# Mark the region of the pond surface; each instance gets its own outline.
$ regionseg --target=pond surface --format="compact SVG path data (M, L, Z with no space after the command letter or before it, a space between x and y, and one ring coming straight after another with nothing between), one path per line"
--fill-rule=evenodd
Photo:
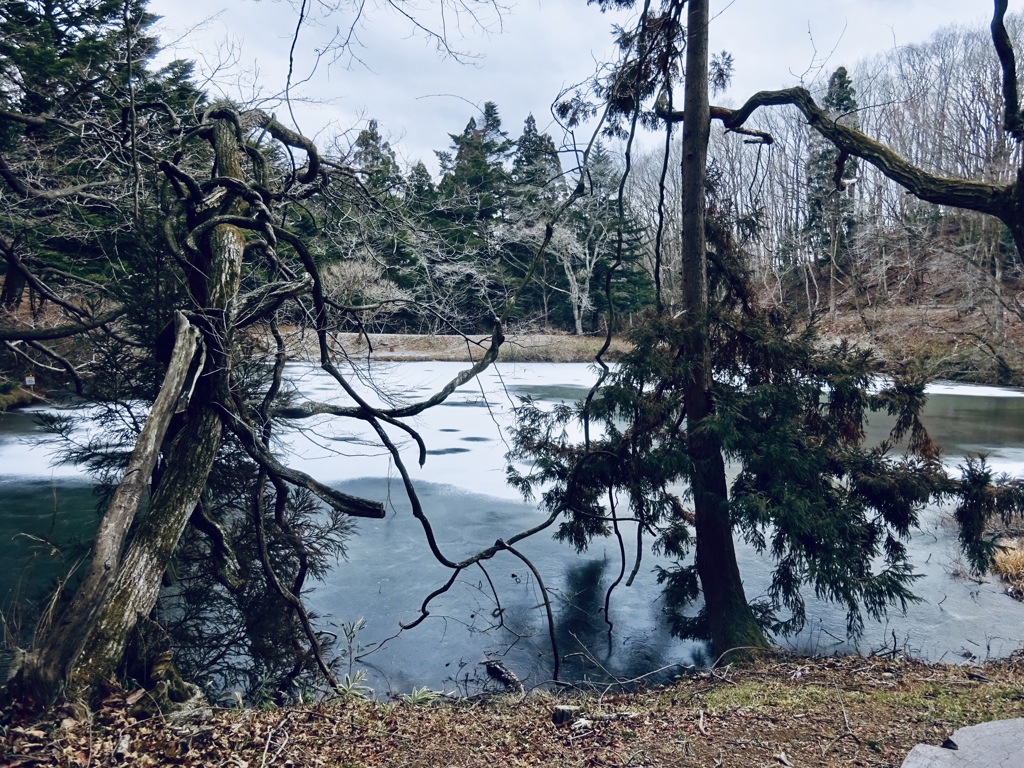
M530 686L551 677L551 646L538 583L522 561L503 551L481 569L467 570L449 592L430 604L430 617L414 629L402 632L398 623L415 620L424 597L445 583L450 573L432 558L390 458L361 426L318 418L299 422L281 435L280 450L290 464L349 493L388 502L385 520L360 521L347 558L308 597L325 628L365 619L355 641L364 650L384 645L362 658L362 668L378 694L409 691L414 685L472 693L486 677L479 661L499 657ZM596 375L585 364L504 364L458 389L447 402L413 421L428 446L425 466L417 467L415 447L406 438L402 454L445 556L458 560L535 524L545 516L505 484L505 433L520 395L528 395L547 403L582 398ZM1024 606L1005 595L997 579L967 579L947 512L929 507L909 546L920 577L915 590L923 600L881 624L870 622L856 650L845 641L845 613L809 598L807 630L779 644L808 652L899 650L932 660L958 661L1005 656L1024 644ZM610 643L603 609L605 589L620 575L619 549L616 541L598 542L582 556L543 533L518 546L534 563L555 601L556 637L563 660L562 679L599 681L634 679L658 669L661 679L679 672L679 665L707 663L703 645L671 638L663 619L661 597L651 569L659 561L647 551L634 586L617 588L608 617L614 625ZM29 411L0 416L0 597L6 605L25 582L22 565L31 554L34 580L55 578L65 567L53 547L84 538L95 524L95 502L83 477L73 467L51 467L49 448L40 442ZM1024 475L1024 396L1017 391L938 384L931 389L924 421L952 467L967 453L985 452L995 470ZM376 364L361 373L361 390L380 401L410 401L427 397L461 368L456 363ZM290 366L289 381L304 398L342 402L333 383L316 368ZM767 589L770 565L741 544L740 557L748 598L755 598ZM636 532L622 527L631 567Z

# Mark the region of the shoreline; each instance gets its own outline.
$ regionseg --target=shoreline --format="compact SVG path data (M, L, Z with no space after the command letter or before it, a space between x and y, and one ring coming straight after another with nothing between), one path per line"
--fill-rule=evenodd
M564 690L560 693L496 694L484 700L455 700L421 691L399 696L391 703L349 698L300 706L218 709L203 707L187 715L154 716L139 710L141 692L115 691L92 713L77 704L64 704L43 721L13 724L2 734L11 763L56 766L104 765L119 762L143 766L169 764L347 766L366 768L438 765L489 768L495 766L718 766L726 768L772 765L831 768L899 765L916 743L938 746L959 728L993 720L1024 716L1024 660L1012 658L979 666L928 664L900 657L806 657L775 652L750 665L696 672L669 686L633 692Z
M45 398L37 392L27 390L20 386L5 394L0 394L0 414L6 411L27 407L38 402L45 402Z
M430 335L381 333L377 334L337 333L330 338L348 357L356 359L371 359L390 362L411 361L426 361L471 363L480 360L489 346L490 336L486 334L442 334ZM499 361L512 362L592 362L606 340L604 335L531 334L507 334L499 352ZM299 353L292 358L315 362L320 358L315 335L297 328L281 329ZM605 360L613 361L629 348L623 338L615 336L605 354Z
M870 318L863 313L840 313L835 322L819 319L819 344L830 345L845 341L858 348L871 349L889 363L917 368L930 380L1008 387L1024 387L1024 320L1006 318L1003 341L998 344L988 339L978 318L962 318L946 307L902 307L889 309ZM350 357L394 361L440 361L470 363L482 357L490 338L488 334L434 335L376 333L365 334L339 333L331 338ZM508 333L498 357L502 361L591 363L606 339L603 334L578 336L565 333ZM292 327L284 330L297 351L295 358L315 362L320 358L314 333ZM615 335L603 359L612 363L630 348L623 334Z

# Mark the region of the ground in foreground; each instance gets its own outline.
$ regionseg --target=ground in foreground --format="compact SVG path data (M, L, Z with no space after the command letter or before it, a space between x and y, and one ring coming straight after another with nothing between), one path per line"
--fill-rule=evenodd
M88 717L68 706L46 723L7 728L5 743L9 765L97 766L103 765L318 766L715 766L730 768L765 766L898 766L917 742L938 745L957 728L990 720L1024 716L1024 660L1012 660L975 667L928 665L910 660L854 657L812 659L778 655L749 668L705 671L667 688L631 693L504 696L485 702L452 702L427 706L360 701L340 701L296 708L209 711L183 722L159 718L135 719L127 702L137 696L112 696L101 710ZM562 725L552 723L552 711L557 704L578 704L585 719Z

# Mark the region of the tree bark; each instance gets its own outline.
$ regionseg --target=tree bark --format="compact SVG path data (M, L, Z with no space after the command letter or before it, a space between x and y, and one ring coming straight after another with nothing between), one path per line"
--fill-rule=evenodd
M184 528L200 500L221 443L223 425L218 411L229 390L234 311L246 241L245 232L234 224L217 224L207 230L200 221L194 223L193 231L207 232L204 239L197 243L201 257L189 271L188 282L192 301L204 319L204 338L208 352L198 383L185 411L184 426L171 441L165 454L165 467L146 515L134 534L113 587L88 638L87 649L75 665L71 680L76 688L88 689L108 681L120 664L129 637L139 618L147 616L155 606L164 573ZM218 115L213 122L214 175L244 181L236 121ZM225 205L224 216L243 216L248 205L238 197Z
M0 305L9 310L15 310L20 306L27 283L25 276L11 260L7 259L7 266L3 284L3 288L0 292Z
M156 400L135 445L127 467L102 519L94 540L89 567L72 599L53 624L40 630L42 641L38 649L25 655L15 676L8 685L8 695L30 707L46 706L59 695L90 634L96 626L115 580L121 572L121 557L127 533L135 518L141 501L145 493L167 430L189 376L199 343L199 332L180 312L177 317L177 334L171 362Z
M220 210L209 210L199 198L185 202L195 248L185 274L191 302L201 332L205 355L185 405L179 399L194 356L185 344L176 344L174 358L152 412L137 441L131 462L98 532L89 571L71 603L55 625L40 629L41 649L26 658L8 695L30 709L49 705L69 681L82 692L109 682L120 664L130 632L140 617L152 612L166 567L205 487L221 442L222 426L218 408L229 389L234 310L246 241L245 231L231 223L218 223L218 217L238 219L246 214L249 205L233 191L225 196ZM213 175L243 181L237 118L217 114L209 130L214 152ZM144 519L135 527L122 559L124 542L152 473L174 411L183 412L183 426L166 447L164 469ZM179 337L188 329L192 352L196 349L199 333L179 314Z
M109 680L118 669L131 633L140 617L147 617L156 603L165 570L181 535L205 488L209 473L221 442L222 424L213 406L202 405L189 415L188 423L171 442L166 454L166 467L146 513L136 530L107 600L103 603L85 649L75 664L71 682L75 689L84 689Z
M767 648L767 642L746 600L732 537L724 462L719 441L707 428L706 420L714 413L710 393L711 375L705 226L706 212L705 192L707 152L710 133L710 108L708 98L708 0L689 0L688 9L684 112L682 188L683 266L683 304L689 327L684 344L692 373L685 393L688 451L694 467L692 485L696 522L696 565L705 602L705 611L713 652L719 657L736 648L731 658L749 656L751 648Z
M801 111L812 128L843 152L866 161L919 199L930 203L974 211L996 217L1006 225L1012 234L1019 253L1024 257L1024 196L1021 192L1024 169L1018 170L1016 181L1010 184L993 183L940 176L917 167L889 148L842 122L816 104L806 89L797 87L778 91L756 92L741 108L734 110L718 107L712 108L712 116L721 121L728 130L738 131L757 109L764 106L793 105ZM682 119L682 115L666 114L666 119Z

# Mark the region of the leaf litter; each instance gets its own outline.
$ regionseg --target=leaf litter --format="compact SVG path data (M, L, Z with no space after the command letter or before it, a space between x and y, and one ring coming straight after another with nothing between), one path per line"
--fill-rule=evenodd
M955 729L991 720L1024 716L1024 660L1017 658L975 666L929 664L902 658L827 657L811 658L776 654L747 667L726 667L687 676L671 686L628 693L561 690L452 701L438 695L424 705L347 699L304 706L264 709L202 709L190 718L163 716L135 719L137 690L109 696L95 712L65 703L40 722L10 724L3 731L4 766L200 766L246 768L273 766L330 766L335 768L410 767L581 766L749 768L759 766L898 766L915 743L941 744Z

